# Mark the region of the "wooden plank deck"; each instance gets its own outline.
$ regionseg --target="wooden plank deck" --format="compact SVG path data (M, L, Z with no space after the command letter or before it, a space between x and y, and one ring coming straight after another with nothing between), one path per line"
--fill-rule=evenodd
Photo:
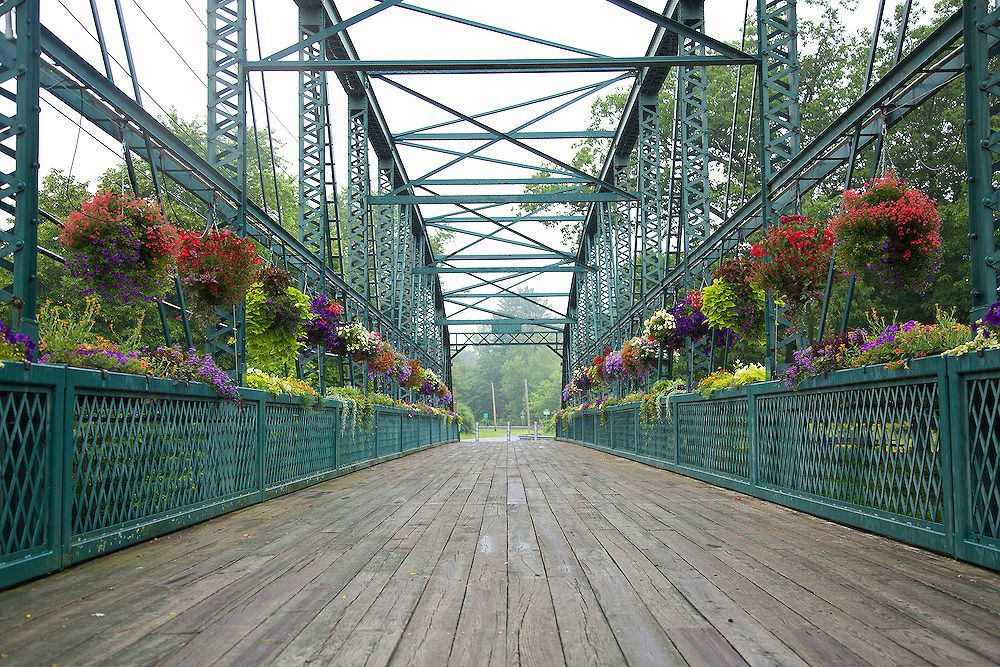
M0 594L0 667L11 665L487 665L661 665L1000 664L1000 574L613 456L564 443L517 441L451 444L342 477L84 564Z

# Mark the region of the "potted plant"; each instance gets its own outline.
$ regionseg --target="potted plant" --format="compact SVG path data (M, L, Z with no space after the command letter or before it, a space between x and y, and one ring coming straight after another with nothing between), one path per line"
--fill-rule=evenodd
M753 339L763 344L764 340L765 293L750 282L755 268L752 261L739 258L732 258L723 261L713 274L713 282L702 291L702 300L701 309L709 325L720 331L729 330L735 332L741 338Z
M667 350L673 350L680 349L683 345L683 337L678 336L676 319L671 312L662 309L653 313L644 323L644 335L653 339L663 348Z
M831 221L835 250L840 267L845 273L867 270L875 274L887 290L915 289L919 294L925 294L941 261L940 217L935 202L918 190L909 188L893 171L858 190L846 190L844 194L841 213Z
M825 290L827 275L834 244L834 234L827 224L813 221L804 215L781 216L780 223L769 228L760 242L753 245L751 255L757 259L751 279L754 285L776 301L784 301L791 315L798 315L811 303L821 298Z
M360 322L353 322L338 329L338 334L343 346L343 354L350 355L353 361L360 363L368 361L376 352L381 339L378 333L368 331Z
M143 301L155 301L169 289L178 237L177 230L165 220L156 202L104 190L93 195L66 217L59 241L66 250L66 265L68 272L85 283L84 294L97 293L101 298L128 305Z
M216 307L227 307L242 301L256 277L261 261L253 241L239 237L229 230L212 230L204 234L198 234L182 229L180 236L177 267L187 304L197 316L206 319L212 316Z
M246 344L248 359L253 366L266 371L273 371L272 375L286 375L284 367L293 365L298 351L299 339L303 334L305 321L309 318L309 301L300 291L291 286L291 276L288 272L269 267L262 270L246 294Z
M326 351L337 354L342 352L342 343L338 333L338 329L343 311L342 305L322 293L311 298L309 308L310 316L304 324L304 333L301 342L313 347L324 346Z
M623 345L620 354L625 367L626 375L631 378L643 378L655 367L659 344L648 336L630 338Z

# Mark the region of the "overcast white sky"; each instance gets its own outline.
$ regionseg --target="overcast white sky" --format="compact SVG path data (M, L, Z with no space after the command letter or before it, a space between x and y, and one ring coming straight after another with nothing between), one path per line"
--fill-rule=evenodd
M175 106L183 118L204 118L206 101L205 0L121 0L146 109L156 116ZM602 0L507 0L501 3L460 0L426 0L419 5L612 56L643 56L653 31L652 24ZM355 46L363 59L440 59L573 57L569 53L415 14L400 8L391 8L349 29ZM448 75L398 77L406 84L469 115L612 77L606 74L538 75ZM41 159L43 175L54 167L84 180L96 180L105 169L120 162L121 147L93 127L76 128L79 117L43 95ZM89 0L51 0L43 4L43 23L102 71ZM274 138L283 144L293 177L296 173L297 85L295 73L269 73L265 75ZM397 133L452 118L447 114L377 81L374 88L391 130ZM292 0L258 0L261 51L265 56L297 41L297 8ZM727 41L739 40L744 12L744 0L706 0L707 33ZM113 0L97 0L119 87L130 91ZM346 100L336 80L331 78L332 108L341 110L334 131L338 182L345 182ZM589 121L591 97L530 129L583 129ZM437 166L442 158L426 151L400 149L409 176L415 177ZM491 116L488 122L506 132L540 111L533 109ZM463 163L461 171L444 172L439 176L529 175L513 169L499 175L493 166L483 169L473 163ZM549 140L535 145L568 162L573 154L572 141ZM874 21L876 0L862 0L851 22L869 27ZM341 0L336 4L345 18L372 6L371 0ZM568 273L527 283L542 292L568 284ZM261 77L258 73L251 78L259 127L264 127ZM485 153L495 158L520 160L525 154L514 147L498 146ZM248 37L250 58L258 56L256 31L252 20ZM639 0L645 6L660 11L665 0ZM540 231L535 232L554 244L559 235ZM800 2L800 15L810 16L810 9ZM441 212L425 208L424 216Z

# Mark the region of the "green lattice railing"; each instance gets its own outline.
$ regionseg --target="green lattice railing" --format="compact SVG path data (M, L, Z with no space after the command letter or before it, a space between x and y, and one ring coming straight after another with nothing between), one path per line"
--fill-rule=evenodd
M62 367L8 363L0 369L0 588L127 545L363 467L458 438L457 424L445 425L439 418L378 405L372 423L343 428L341 405L334 401L308 409L297 399L244 389L244 406L222 401L205 385L176 386L170 381Z
M558 429L562 438L732 488L739 491L956 556L995 569L1000 569L1000 351L989 351L984 356L934 357L911 361L909 371L889 371L876 367L840 371L809 380L793 393L774 381L719 393L708 400L696 393L674 397L668 409L669 419L641 423L638 403L609 407L604 428L595 412L584 413ZM625 424L638 423L635 437Z

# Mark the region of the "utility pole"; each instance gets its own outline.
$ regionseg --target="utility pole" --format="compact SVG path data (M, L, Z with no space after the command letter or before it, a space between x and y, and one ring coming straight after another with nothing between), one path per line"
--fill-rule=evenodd
M529 399L527 383L526 378L524 380L525 400L527 417L526 424L530 426L532 422L531 423L530 410Z
M495 391L494 383L491 381L491 389L493 406L494 424L495 433L498 427L496 408Z

